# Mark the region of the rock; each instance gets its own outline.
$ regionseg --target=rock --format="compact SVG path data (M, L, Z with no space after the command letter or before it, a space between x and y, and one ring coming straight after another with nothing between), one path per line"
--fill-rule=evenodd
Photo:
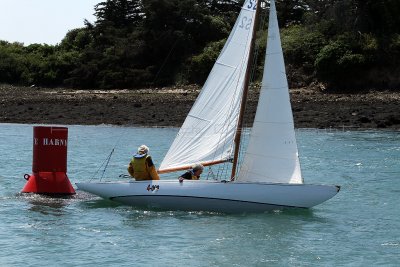
M34 91L29 87L19 87L8 85L0 85L1 113L0 122L37 123L51 123L55 122L63 124L119 124L149 126L159 125L166 126L180 126L184 120L199 92L198 87L178 86L160 89L124 90L117 89L110 91L86 90L41 88L35 87ZM338 128L355 126L400 129L400 92L373 92L362 94L337 94L311 88L298 88L290 90L295 124L295 128ZM257 104L259 85L253 85L249 91L248 104L246 108L246 123L251 126ZM58 117L61 113L63 117Z
M364 123L370 123L371 121L372 120L367 117L363 116L364 117L360 117L358 120L359 122Z
M400 124L400 120L399 118L392 115L390 115L390 116L386 118L386 124L389 125L395 125Z

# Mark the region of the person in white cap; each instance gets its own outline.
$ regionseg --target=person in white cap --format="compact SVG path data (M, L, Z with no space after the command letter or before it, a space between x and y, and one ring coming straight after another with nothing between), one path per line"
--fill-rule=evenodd
M188 171L179 177L179 181L182 182L183 182L184 179L194 180L198 180L200 179L200 175L202 174L204 167L202 164L194 164L192 167L192 169Z
M147 153L149 153L149 148L145 145L141 145L138 149L137 153L134 155L131 161L128 166L128 171L131 176L132 177L136 179L134 180L159 180L159 176L154 165L151 156Z

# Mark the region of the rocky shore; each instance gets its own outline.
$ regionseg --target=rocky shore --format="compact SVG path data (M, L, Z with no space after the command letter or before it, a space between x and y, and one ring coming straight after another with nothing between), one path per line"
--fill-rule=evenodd
M58 124L65 125L93 125L106 124L136 126L150 126L157 127L180 126L184 120L199 92L199 88L195 86L189 86L135 90L78 90L59 88L54 89L31 87L18 87L7 85L0 85L0 96L1 102L0 123ZM302 88L290 90L296 128L338 128L365 129L382 128L400 130L400 93L394 92L379 92L375 91L362 94L341 94L325 93L315 89ZM249 95L248 116L250 120L255 111L258 93L258 89L251 89Z

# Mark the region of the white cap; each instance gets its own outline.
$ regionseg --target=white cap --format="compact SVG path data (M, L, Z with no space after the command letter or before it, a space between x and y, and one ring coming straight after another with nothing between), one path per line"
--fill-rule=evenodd
M141 154L147 154L149 152L149 148L145 145L142 145L138 147L138 153Z

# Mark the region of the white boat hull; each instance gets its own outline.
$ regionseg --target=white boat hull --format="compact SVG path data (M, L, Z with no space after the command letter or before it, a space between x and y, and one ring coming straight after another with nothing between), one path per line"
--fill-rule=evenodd
M260 212L288 208L310 208L323 202L333 197L341 188L337 186L323 185L288 184L248 183L210 181L196 181L186 180L180 184L178 180L159 180L157 181L141 181L119 182L89 183L75 183L79 189L113 201L132 206L146 208L168 210L199 211L210 211L230 213L255 212Z

